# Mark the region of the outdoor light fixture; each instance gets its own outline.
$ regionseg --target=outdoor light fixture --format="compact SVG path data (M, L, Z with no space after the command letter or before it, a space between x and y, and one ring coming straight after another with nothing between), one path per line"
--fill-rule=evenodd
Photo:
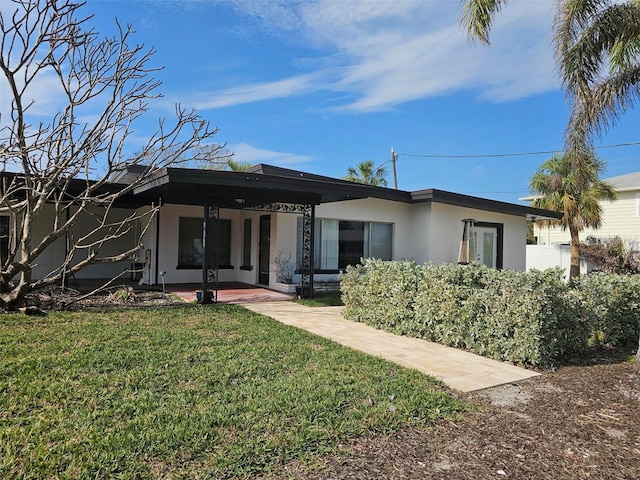
M164 295L166 292L165 283L165 279L166 271L162 271L158 273L161 275L162 279L162 289Z

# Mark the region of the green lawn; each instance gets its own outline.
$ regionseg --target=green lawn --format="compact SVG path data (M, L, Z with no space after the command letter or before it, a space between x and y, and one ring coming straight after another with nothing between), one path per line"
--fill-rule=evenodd
M340 291L330 291L326 292L315 292L313 298L307 299L297 299L296 301L301 304L312 307L337 306L342 306L343 304Z
M404 425L427 426L437 418L454 416L465 407L447 394L430 377L354 351L235 306L202 307L191 305L177 308L81 313L53 313L43 318L9 315L0 315L0 478L235 478L266 470L290 458L308 459L331 450L345 437L391 432Z

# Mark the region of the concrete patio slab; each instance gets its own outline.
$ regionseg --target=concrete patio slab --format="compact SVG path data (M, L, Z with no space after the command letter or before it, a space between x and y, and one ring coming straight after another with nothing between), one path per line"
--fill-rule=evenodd
M223 284L217 292L217 302L223 304L233 304L263 302L273 302L291 300L295 298L295 295L275 291L259 287L252 287L240 284ZM196 302L196 290L201 289L201 284L173 284L166 287L168 291L188 302Z
M309 307L293 302L278 302L244 303L243 306L255 312L268 316L285 324L300 328L360 351L383 358L436 377L452 388L464 392L479 390L536 376L538 373L506 363L493 360L467 352L420 339L400 336L373 328L362 323L346 320L342 315L342 307Z

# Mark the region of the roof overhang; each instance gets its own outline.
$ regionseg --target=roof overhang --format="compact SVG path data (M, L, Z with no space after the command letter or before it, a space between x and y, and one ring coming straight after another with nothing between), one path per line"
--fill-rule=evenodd
M324 203L369 197L371 190L370 186L321 177L298 177L246 172L240 172L175 168L163 168L152 175L133 191L138 199L146 198L150 201L160 200L164 203L195 205L203 205L205 200L222 208L249 208L267 204L282 203L313 205Z
M517 216L526 217L526 219L531 221L548 220L555 220L563 217L563 213L540 209L522 205L465 195L436 189L430 189L411 192L413 202L433 202L468 208L476 209Z

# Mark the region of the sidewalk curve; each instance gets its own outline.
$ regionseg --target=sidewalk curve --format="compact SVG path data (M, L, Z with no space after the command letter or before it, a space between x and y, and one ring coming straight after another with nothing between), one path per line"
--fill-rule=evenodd
M438 378L452 388L464 392L479 390L536 376L538 373L506 363L493 360L468 352L415 338L400 336L371 327L362 323L346 320L342 315L342 307L309 307L293 302L271 302L242 304L245 308L270 317L285 324L300 328L360 351L392 361Z

